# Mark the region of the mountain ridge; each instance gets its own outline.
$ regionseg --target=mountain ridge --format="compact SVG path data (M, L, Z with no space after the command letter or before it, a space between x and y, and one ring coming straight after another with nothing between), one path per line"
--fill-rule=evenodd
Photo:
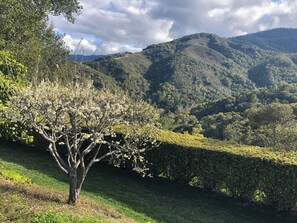
M229 38L231 40L239 44L250 46L256 46L262 49L280 52L289 53L297 53L297 29L291 28L277 28L275 29L274 29L258 32L240 36Z
M86 62L85 64L98 72L111 77L116 81L116 85L129 92L132 97L136 99L144 99L150 101L158 107L174 112L187 111L191 108L204 103L242 94L255 90L260 87L267 87L281 82L292 83L297 83L297 56L295 53L287 54L286 52L270 51L259 47L255 45L251 46L239 43L232 38L224 38L214 34L202 33L197 33L167 42L148 46L142 52L134 53L126 53L104 56L93 61Z

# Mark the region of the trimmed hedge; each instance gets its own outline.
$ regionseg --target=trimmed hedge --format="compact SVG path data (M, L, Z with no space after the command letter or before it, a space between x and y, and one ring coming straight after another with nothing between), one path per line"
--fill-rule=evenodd
M210 140L210 139L190 137L188 142L182 141L176 144L177 133L169 133L165 131L160 133L158 138L163 142L160 147L153 150L148 154L148 161L154 164L151 169L153 175L167 178L171 180L177 181L201 188L208 189L225 194L230 196L264 204L283 211L297 210L297 152L275 152L266 148L255 147L232 144L226 142ZM172 136L164 138L164 134ZM197 143L193 146L194 141Z

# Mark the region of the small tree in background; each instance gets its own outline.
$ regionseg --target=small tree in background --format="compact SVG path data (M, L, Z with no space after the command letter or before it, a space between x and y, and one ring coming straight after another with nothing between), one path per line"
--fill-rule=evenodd
M248 116L249 122L251 126L254 131L253 136L254 144L262 146L267 146L272 147L275 149L279 149L296 150L296 140L297 136L296 127L296 122L292 107L290 105L277 103L271 103L273 104L266 105L260 108L256 109L252 109L248 112Z
M153 107L146 103L142 102L137 103L132 101L125 95L112 94L106 90L97 90L93 88L92 83L78 84L63 86L57 83L43 82L36 87L30 86L23 88L14 96L10 98L10 103L9 107L6 111L6 116L13 122L17 122L21 120L25 125L39 133L49 144L48 150L61 170L68 176L69 182L69 191L68 204L72 204L76 203L84 181L92 165L105 159L120 161L125 159L129 159L134 169L141 171L145 170L145 163L142 154L147 148L153 146L155 142L151 137L152 132L159 116ZM124 128L125 135L120 139L116 135L115 125ZM67 156L64 158L65 150Z

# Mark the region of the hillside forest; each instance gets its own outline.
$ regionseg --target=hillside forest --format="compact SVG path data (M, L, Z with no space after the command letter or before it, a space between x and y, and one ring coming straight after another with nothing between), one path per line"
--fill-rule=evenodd
M296 113L297 49L294 53L294 38L297 34L297 30L281 28L228 39L212 34L203 33L191 35L165 43L149 46L139 53L126 53L106 56L90 61L83 62L80 67L86 75L93 79L96 87L107 86L123 90L136 100L146 100L158 108L162 114L161 121L163 128L182 133L196 134L201 133L206 136L217 139L234 141L239 143L255 145L283 150L296 150L295 117Z

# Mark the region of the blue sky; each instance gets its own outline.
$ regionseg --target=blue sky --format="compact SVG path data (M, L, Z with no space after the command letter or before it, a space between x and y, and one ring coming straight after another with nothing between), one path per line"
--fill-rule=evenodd
M54 17L50 20L53 22L57 32L65 33L64 43L72 50L75 50L80 40L83 38L80 45L82 49L80 52L84 54L93 54L100 44L97 54L107 54L127 51L134 52L139 51L148 45L172 40L189 34L203 32L214 33L224 37L236 36L259 31L280 27L284 27L297 28L297 0L199 0L80 0L83 8L81 15L77 16L75 24L67 23L63 17Z

